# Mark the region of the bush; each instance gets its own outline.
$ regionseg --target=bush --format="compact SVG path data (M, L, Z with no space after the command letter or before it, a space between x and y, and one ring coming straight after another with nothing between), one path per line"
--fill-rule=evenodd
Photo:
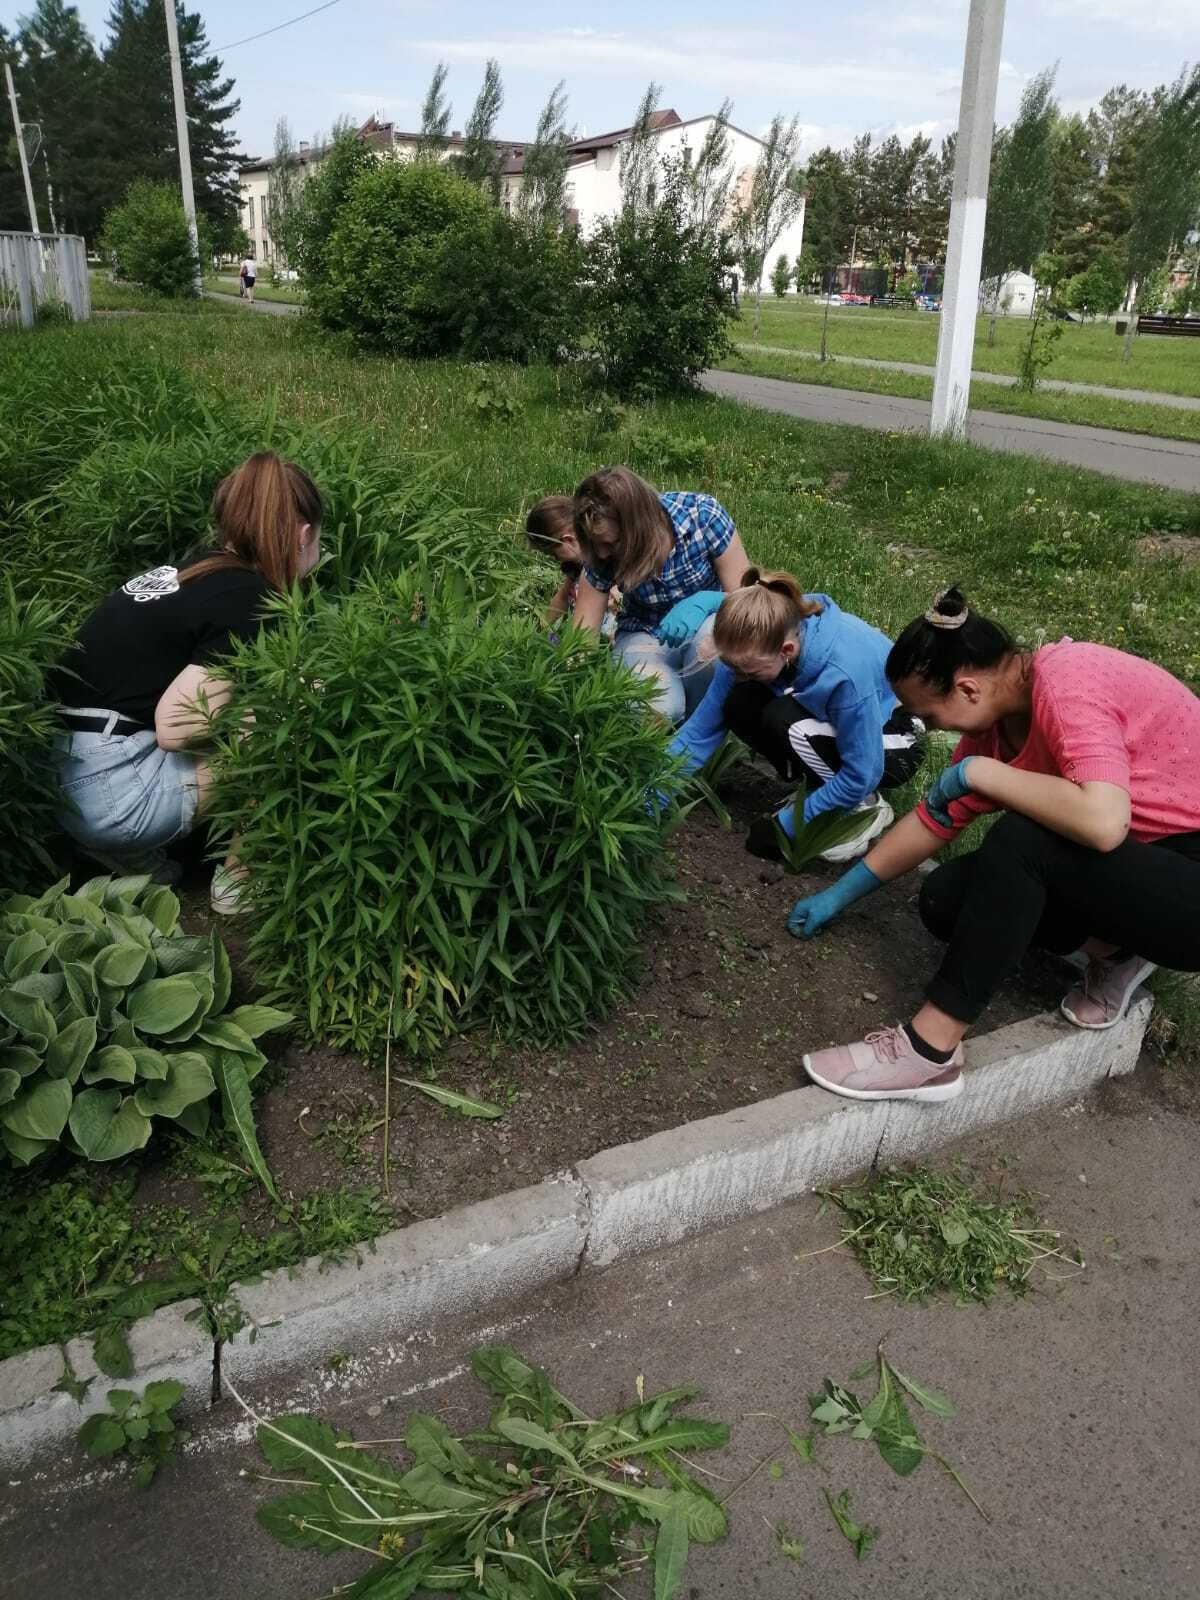
M44 676L65 643L59 611L43 599L19 602L10 579L0 591L0 784L4 798L0 804L0 884L9 889L26 889L44 881L56 867L45 846L55 833L54 816L57 805L57 788L50 759L50 743L59 726L50 706L44 702Z
M0 1142L17 1165L27 1165L60 1144L91 1161L113 1160L146 1146L155 1117L171 1120L198 1137L208 1131L210 1097L220 1088L229 1125L258 1174L272 1187L254 1134L248 1085L266 1061L252 1040L291 1019L264 1005L228 1009L231 985L229 961L218 937L188 937L179 932L177 897L144 877L96 878L71 895L65 878L37 899L16 895L0 906Z
M375 156L351 130L338 134L310 177L301 187L292 221L294 262L306 290L310 310L327 326L341 327L338 317L337 283L330 276L329 251L337 222L358 177L378 164Z
M117 276L164 296L182 298L194 295L197 265L180 196L173 184L140 179L130 186L123 201L105 216L99 246L102 256L113 262ZM209 255L201 240L201 260Z
M256 914L249 940L251 961L270 998L295 1006L312 1036L363 1052L381 1044L389 1030L410 1049L433 1048L452 1031L483 1023L542 1044L578 1033L624 991L639 961L637 935L652 904L667 895L662 827L647 814L646 791L674 787L664 732L643 710L650 690L573 629L553 647L530 621L437 594L418 573L379 588L362 587L338 606L315 596L285 602L279 625L237 653L237 714L254 714L247 735L230 712L214 815L225 831L237 829Z
M791 284L793 270L785 253L777 257L771 272L771 281L773 292L776 296L782 298L788 294Z
M641 399L689 388L701 372L721 358L729 346L727 323L733 313L724 283L725 263L722 241L712 233L695 228L688 220L686 184L682 168L666 166L659 199L652 209L627 208L618 216L601 222L587 248L594 340L606 383L617 393Z
M520 363L553 362L578 351L585 327L586 313L582 284L583 256L576 231L535 225L495 210L487 220L484 242L478 251L456 250L444 264L441 280L446 325L457 328L457 352L471 360L499 360Z
M338 211L325 259L325 278L310 298L310 305L324 326L351 331L362 346L408 356L432 356L458 353L465 309L446 294L445 279L463 260L481 262L491 243L493 207L474 185L434 164L388 161L365 169L355 177L344 206Z

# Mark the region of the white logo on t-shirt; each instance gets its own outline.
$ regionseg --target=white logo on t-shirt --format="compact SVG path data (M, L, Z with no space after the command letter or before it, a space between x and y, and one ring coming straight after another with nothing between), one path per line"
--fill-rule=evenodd
M178 569L173 566L165 565L153 569L126 582L123 586L123 592L139 603L155 600L164 596L178 592L180 585L178 579Z

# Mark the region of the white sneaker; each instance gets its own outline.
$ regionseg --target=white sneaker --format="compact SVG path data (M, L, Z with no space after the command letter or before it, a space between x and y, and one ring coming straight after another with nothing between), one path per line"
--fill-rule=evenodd
M854 808L855 813L864 813L864 825L861 833L821 853L819 859L831 863L843 863L857 859L866 854L872 843L894 822L894 811L888 802L876 794Z
M245 891L246 879L244 874L235 874L222 865L217 868L213 875L210 892L210 906L214 913L226 916L235 916L248 912L251 908L248 896Z

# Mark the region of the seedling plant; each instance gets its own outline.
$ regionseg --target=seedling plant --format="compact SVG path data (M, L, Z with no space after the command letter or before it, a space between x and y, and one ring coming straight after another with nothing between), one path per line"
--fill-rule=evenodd
M109 1408L88 1418L79 1430L79 1440L90 1456L99 1460L123 1454L137 1464L132 1478L139 1489L148 1487L159 1469L171 1459L181 1438L171 1414L183 1395L183 1385L174 1379L148 1383L140 1397L131 1390L115 1389L108 1391Z

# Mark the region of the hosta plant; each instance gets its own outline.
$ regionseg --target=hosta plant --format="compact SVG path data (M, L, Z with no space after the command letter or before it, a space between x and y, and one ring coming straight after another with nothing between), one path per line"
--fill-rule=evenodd
M227 1123L266 1187L273 1187L255 1135L249 1085L266 1061L254 1039L291 1020L285 1013L258 1004L229 1009L231 978L228 957L218 936L190 937L179 931L179 904L172 892L141 877L97 877L72 894L65 878L36 899L20 894L0 903L0 1142L13 1162L25 1166L60 1145L91 1161L110 1161L145 1147L156 1121L170 1121L197 1137L207 1133L213 1098L219 1090Z
M639 936L650 908L670 895L663 824L647 813L646 793L675 791L679 783L662 728L644 709L651 691L589 638L571 629L554 645L528 620L434 594L413 575L383 587L360 587L338 606L316 595L284 604L278 624L238 654L236 713L223 740L216 818L237 835L256 919L250 935L251 963L269 998L300 1014L311 1034L360 1051L381 1045L388 1031L412 1049L434 1047L452 1030L484 1023L542 1043L578 1032L623 994L640 964Z

